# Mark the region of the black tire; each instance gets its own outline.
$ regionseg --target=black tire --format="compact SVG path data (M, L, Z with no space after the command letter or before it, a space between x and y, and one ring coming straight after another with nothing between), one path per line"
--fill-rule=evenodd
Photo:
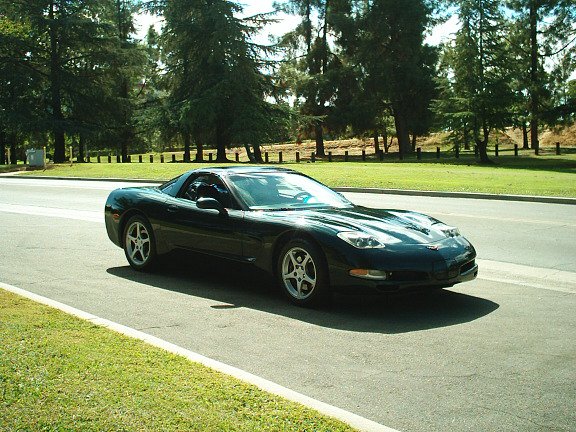
M277 277L280 288L284 294L293 304L306 307L317 306L326 300L329 294L329 281L327 268L323 252L314 244L304 239L293 239L283 246L278 256L277 269Z
M139 271L148 271L152 270L157 261L155 238L152 227L148 220L143 216L139 215L135 215L129 219L125 226L123 234L123 242L125 255L131 267Z

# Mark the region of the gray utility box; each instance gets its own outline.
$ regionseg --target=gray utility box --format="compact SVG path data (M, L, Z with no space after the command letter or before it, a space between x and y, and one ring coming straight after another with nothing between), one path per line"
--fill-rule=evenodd
M44 151L43 149L28 149L30 150L26 150L26 155L28 163L29 166L34 167L43 167L45 158Z

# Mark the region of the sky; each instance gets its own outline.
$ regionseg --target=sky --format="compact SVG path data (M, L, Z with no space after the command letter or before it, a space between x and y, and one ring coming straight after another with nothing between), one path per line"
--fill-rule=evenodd
M294 29L299 21L298 17L280 13L275 16L278 22L268 25L261 34L257 37L255 42L263 44L268 43L270 35L279 36L288 32ZM450 37L458 29L458 18L455 16L442 25L435 28L432 33L426 38L426 42L431 45L436 45ZM244 16L248 16L273 11L273 0L242 0L238 2L244 7ZM143 14L136 17L137 37L142 38L145 36L149 26L153 24L159 31L161 26L159 18Z

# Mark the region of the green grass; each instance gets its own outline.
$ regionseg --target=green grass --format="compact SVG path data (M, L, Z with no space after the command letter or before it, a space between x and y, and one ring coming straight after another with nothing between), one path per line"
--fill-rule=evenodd
M493 159L495 164L486 166L477 164L472 157L464 156L459 159L435 159L429 156L420 162L412 159L403 162L387 161L383 163L375 161L365 162L334 162L318 161L314 163L286 163L281 166L300 171L312 176L332 187L361 187L472 192L549 196L576 197L576 154L572 153L560 156L550 155L537 157L504 155ZM39 175L74 177L111 178L129 178L167 180L189 169L211 166L207 164L159 163L106 164L91 163L89 164L59 165L45 171L35 171L30 174Z
M0 430L7 431L300 431L348 431L352 429L339 421L323 416L312 410L270 394L230 377L145 344L4 291L0 290L0 419Z

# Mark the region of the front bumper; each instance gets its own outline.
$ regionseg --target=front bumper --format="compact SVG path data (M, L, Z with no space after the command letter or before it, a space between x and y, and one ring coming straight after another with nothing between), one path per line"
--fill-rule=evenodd
M456 242L452 240L448 241L436 248L429 249L429 245L419 245L379 250L357 250L328 261L332 288L337 291L347 291L351 289L367 289L382 292L396 292L405 290L449 287L462 282L470 281L476 278L478 273L478 267L475 261L476 253L474 249L463 237ZM386 280L365 279L349 275L351 269L367 269L378 270L386 273Z

